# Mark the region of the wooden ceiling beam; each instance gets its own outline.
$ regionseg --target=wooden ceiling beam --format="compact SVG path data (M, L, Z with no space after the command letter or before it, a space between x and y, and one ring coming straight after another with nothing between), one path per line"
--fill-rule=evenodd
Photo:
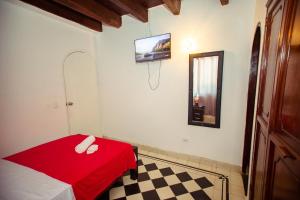
M148 10L138 3L131 0L109 0L113 3L122 9L125 10L138 19L143 22L148 22Z
M220 3L221 1L222 6L229 4L229 0L220 0Z
M52 0L58 3L76 11L82 14L101 22L108 25L118 28L121 26L121 16L105 7L93 0Z
M178 15L180 14L181 4L181 0L162 0L163 2L167 7L174 15Z
M94 30L100 32L102 32L102 26L101 22L95 20L85 16L61 5L51 1L41 0L20 0L22 1L36 7L53 14L77 23Z

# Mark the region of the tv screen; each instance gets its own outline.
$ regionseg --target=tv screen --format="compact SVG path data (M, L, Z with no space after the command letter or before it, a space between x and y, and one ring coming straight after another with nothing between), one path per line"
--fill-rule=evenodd
M156 60L166 59L171 58L171 33L166 33L168 34L164 34L145 38L135 40L135 56L136 62L146 62Z

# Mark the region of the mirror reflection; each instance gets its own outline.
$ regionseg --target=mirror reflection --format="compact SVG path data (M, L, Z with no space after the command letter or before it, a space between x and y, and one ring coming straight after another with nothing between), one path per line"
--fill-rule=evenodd
M213 57L194 58L193 61L193 84L194 82L193 89L193 120L197 121L201 121L207 123L215 124L216 108L217 81L218 56L211 56Z
M200 125L214 127L220 127L220 100L221 77L223 61L223 51L219 52L215 52L196 54L190 54L190 92L189 119L189 124L196 125Z

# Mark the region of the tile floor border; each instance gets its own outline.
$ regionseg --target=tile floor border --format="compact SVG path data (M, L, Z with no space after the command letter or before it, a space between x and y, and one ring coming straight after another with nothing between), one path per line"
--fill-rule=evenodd
M222 199L223 200L229 200L229 177L223 174L208 170L199 168L199 167L190 166L190 165L178 162L156 157L154 156L141 153L138 153L138 155L144 157L155 160L171 164L184 168L190 170L192 170L208 174L218 177L220 179L222 179L222 189L221 193L224 194L224 191L225 190L225 199L223 199L223 196L222 194Z

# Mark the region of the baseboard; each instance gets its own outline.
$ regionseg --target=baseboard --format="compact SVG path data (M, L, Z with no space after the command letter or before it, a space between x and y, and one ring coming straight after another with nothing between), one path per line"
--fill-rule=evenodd
M202 157L181 153L165 150L159 148L146 145L137 143L130 141L126 141L116 138L103 135L103 138L112 139L114 140L126 142L136 146L138 146L139 150L142 150L160 154L162 155L169 156L177 158L184 160L190 160L196 162L207 164L211 164L220 165L224 167L230 168L235 171L239 173L241 173L241 166L239 166L223 162L217 161Z

